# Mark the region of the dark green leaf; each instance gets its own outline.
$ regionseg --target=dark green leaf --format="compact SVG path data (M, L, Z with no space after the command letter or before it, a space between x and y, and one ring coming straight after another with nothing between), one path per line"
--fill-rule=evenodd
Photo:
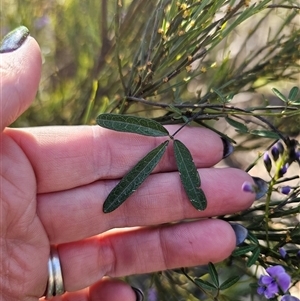
M240 277L241 276L233 276L229 278L222 283L220 287L220 290L224 290L232 286L239 281Z
M284 102L288 102L288 99L279 91L275 88L272 88L273 93L280 99Z
M253 232L248 231L248 239L253 242L257 244L258 246L259 242L257 238L254 234L251 233Z
M125 115L115 114L109 114L105 113L107 114L102 114L98 116L96 120L97 124L103 127L113 130L123 132L129 132L143 135L156 137L163 136L168 136L169 134L167 130L159 123L153 120L146 118Z
M195 283L199 286L205 290L215 290L216 288L212 283L205 281L199 278L195 278L197 279L194 279Z
M299 92L299 88L295 86L290 90L288 97L288 100L292 102L298 101L297 100L297 96Z
M218 289L219 285L219 281L217 272L215 268L214 264L210 263L208 265L208 269L210 277L211 277L212 281L216 288L217 287Z
M196 167L194 163L191 155L189 151L183 143L178 140L174 140L174 149L175 157L177 165L180 175L181 181L189 199L194 207L198 210L204 210L207 205L207 201L204 192L201 190L200 185L201 184L199 175Z
M270 131L266 130L254 130L250 131L250 134L266 138L276 139L280 139L280 136L275 132Z
M103 208L103 212L107 213L112 211L119 207L144 181L150 174L162 157L168 145L169 141L164 142L150 152L143 158L132 168L127 175L125 175L117 185L110 193L104 203Z
M247 125L246 127L243 123L242 123L228 117L225 117L225 120L232 126L236 128L239 132L243 133L247 133L248 131Z
M249 258L247 263L247 267L251 267L256 261L258 258L260 254L260 250L261 251L259 247L257 247L252 253L251 257Z
M237 257L245 254L256 249L257 246L255 245L246 245L248 246L244 246L237 248L239 249L234 250L234 253L233 251L232 256Z

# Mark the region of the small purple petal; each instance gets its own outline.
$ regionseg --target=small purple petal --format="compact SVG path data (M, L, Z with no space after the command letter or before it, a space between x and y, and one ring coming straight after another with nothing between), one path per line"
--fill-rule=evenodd
M260 295L263 295L265 291L266 288L261 286L260 285L257 289L257 293Z
M289 194L291 190L290 186L283 186L283 188L282 186L280 190L282 194L288 195Z
M280 249L279 247L279 252L282 258L284 258L288 255L287 254L286 250L282 247Z
M275 297L275 296L279 291L278 285L274 282L275 283L272 283L266 287L266 289L264 293L265 297L268 299Z
M273 281L274 283L274 278L267 275L263 276L261 276L259 280L259 285L262 285L267 286L271 284Z
M284 293L288 290L289 287L291 282L291 278L288 274L284 272L284 273L279 274L276 278L276 281L281 289Z
M300 249L297 253L297 257L300 258Z
M272 266L266 269L267 272L271 277L276 278L279 274L284 273L285 273L285 272L284 268L280 265L274 265L276 266Z
M298 298L290 295L284 295L281 299L281 301L300 301Z

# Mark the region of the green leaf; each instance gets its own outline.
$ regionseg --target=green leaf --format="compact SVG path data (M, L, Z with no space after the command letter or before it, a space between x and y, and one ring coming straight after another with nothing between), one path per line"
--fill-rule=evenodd
M218 288L219 286L219 281L217 272L215 268L214 264L212 264L211 261L208 265L208 271L210 276L212 280L212 282L215 286L216 287Z
M248 129L247 126L246 126L242 123L228 117L225 117L225 120L232 126L236 128L239 132L244 133L248 133Z
M191 155L189 151L183 143L178 140L174 140L174 149L175 157L177 165L180 175L181 181L189 199L194 207L198 210L204 210L207 205L207 201L204 193L200 187L201 181L200 183L200 178L196 167L194 163Z
M164 142L150 152L135 165L121 180L117 185L110 193L105 201L103 205L103 212L106 213L111 212L117 208L138 188L150 174L162 157L166 150L169 141Z
M199 278L195 278L197 279L194 279L195 283L199 286L205 290L215 290L216 288L213 284L207 281L205 281Z
M224 290L232 286L239 281L240 277L241 276L233 276L229 278L222 283L220 287L220 290Z
M279 91L275 88L272 88L272 92L280 99L284 102L288 102L288 99Z
M111 114L105 113L98 116L96 120L97 124L105 128L117 131L124 132L129 132L143 135L156 137L163 136L168 136L169 134L167 130L159 123L153 120L147 118L132 116L116 114Z
M259 247L257 247L252 253L251 257L249 258L247 263L247 267L251 267L256 261L258 258L260 254L260 250L261 251Z
M255 245L246 245L248 246L244 246L237 248L239 249L234 250L234 253L233 251L232 256L237 257L245 254L251 251L252 251L258 247Z
M262 137L267 138L276 139L280 139L280 136L275 132L270 131L266 130L253 130L249 132L249 133L253 135Z
M248 239L258 245L259 245L259 242L257 238L252 232L248 231Z
M297 96L299 92L299 88L295 86L290 90L288 97L288 100L292 102L297 102Z

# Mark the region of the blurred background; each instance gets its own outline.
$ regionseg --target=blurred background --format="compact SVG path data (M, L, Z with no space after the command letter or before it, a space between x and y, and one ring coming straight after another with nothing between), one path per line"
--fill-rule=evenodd
M159 14L152 14L159 8L162 12L161 3L165 8L169 2L171 8L164 11L171 14L172 10L183 9L182 5L199 1L103 0L2 0L0 5L1 37L19 25L25 25L41 47L43 59L43 72L38 93L32 105L12 126L19 127L49 125L95 124L95 118L102 112L123 112L152 117L169 116L165 109L137 103L124 102L124 96L130 96L133 88L128 83L137 86L137 82L145 70L143 65L135 62L144 61L141 55L144 41L158 41L157 33L164 28L164 24L155 25L155 19ZM206 56L182 66L185 70L169 81L164 79L171 73L173 64L182 63L181 58L189 44L189 37L184 40L174 40L184 46L168 60L162 57L157 60L162 66L155 75L164 84L148 95L141 93L136 96L153 101L174 105L183 103L198 104L206 97L212 103L224 103L224 99L232 94L231 104L240 108L255 107L265 108L269 105L283 106L282 102L272 93L271 88L275 87L286 95L293 86L300 86L299 67L300 39L299 11L281 8L274 8L257 12L242 24L237 23L226 37L220 39L217 44L214 39L207 45L214 45ZM126 279L134 286L141 287L146 293L146 300L206 300L203 295L193 283L189 282L181 270L129 277ZM257 140L240 135L224 120L207 121L207 125L235 139L238 143L239 152L222 164L245 168L255 159L268 141ZM220 265L220 278L229 273L240 275L242 280L227 292L228 300L261 300L249 284L256 278L249 272L245 273L245 266L241 262L233 266L230 259ZM266 117L285 133L297 137L299 133L300 118L298 113L280 117L272 115L271 109L265 109ZM217 18L222 16L238 2L231 1L208 1L207 10L208 17L202 27L206 30ZM200 276L207 273L207 267L197 267L185 270L191 275ZM181 27L187 31L187 25L181 20ZM240 120L245 124L251 122L249 118ZM120 27L116 32L116 14ZM218 4L213 14L209 9ZM180 114L173 109L172 116ZM137 67L137 71L132 72L133 66ZM222 87L218 93L211 93ZM269 1L272 6L277 1ZM189 112L185 108L184 115ZM294 1L287 1L292 5Z

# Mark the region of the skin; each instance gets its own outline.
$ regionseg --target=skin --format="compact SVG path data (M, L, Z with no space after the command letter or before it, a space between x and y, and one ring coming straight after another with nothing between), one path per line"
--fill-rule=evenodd
M254 199L254 195L241 191L243 181L253 182L251 177L241 170L229 168L211 168L222 159L223 147L221 140L215 133L199 128L185 128L176 137L189 147L200 174L203 189L208 199L208 208L201 212L192 207L181 186L172 151L171 142L161 162L152 174L132 196L117 210L109 214L102 213L103 202L111 190L127 171L143 156L160 143L163 139L115 132L96 126L42 127L34 128L14 129L7 127L26 110L35 97L41 74L41 56L39 46L30 36L18 50L0 55L1 138L0 191L0 246L1 250L0 291L1 300L16 300L31 301L38 300L45 291L48 276L47 263L49 256L50 244L57 244L67 293L52 300L103 300L115 300L134 301L136 296L129 285L114 278L121 276L221 261L229 256L235 247L235 235L230 225L226 222L208 217L240 211L250 206ZM169 132L173 132L179 127L167 126ZM187 219L193 219L188 222L179 222Z

